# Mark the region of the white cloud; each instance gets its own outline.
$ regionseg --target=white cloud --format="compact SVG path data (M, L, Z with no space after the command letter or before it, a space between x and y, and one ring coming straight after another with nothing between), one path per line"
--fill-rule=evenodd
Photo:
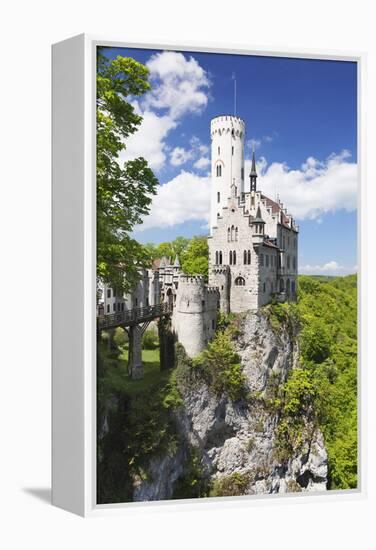
M181 147L175 147L172 151L170 155L170 161L173 166L179 166L186 163L186 162L192 158L192 151L189 151Z
M186 58L182 53L165 51L154 55L151 58L146 64L150 71L150 77L152 86L152 90L146 96L144 100L144 105L148 108L167 109L171 117L175 120L188 113L194 113L201 112L206 107L208 100L208 89L210 86L210 82L205 71L193 57Z
M273 199L278 192L284 205L296 219L320 219L325 214L343 209L349 212L357 209L357 180L358 176L357 165L348 161L350 153L345 150L338 155L332 154L324 161L320 161L310 156L302 165L300 169L292 170L284 163L273 163L269 166L263 157L257 163L259 176L258 187L266 195ZM246 174L249 174L252 162L248 159L245 166Z
M182 53L165 51L152 56L146 64L150 71L151 91L139 100L135 100L132 104L138 114L142 116L143 120L137 132L126 140L126 150L121 153L120 158L122 162L142 155L148 162L152 169L158 170L164 165L168 151L167 139L170 131L177 127L182 117L188 114L201 112L208 104L210 81L205 71L193 57L186 58ZM172 161L180 159L175 166L186 162L183 157L179 157L175 155L170 156ZM200 144L202 154L207 153L207 146ZM165 112L157 112L161 110Z
M211 162L209 158L207 157L200 157L194 164L194 166L196 169L203 170L210 166Z
M309 265L299 266L299 272L305 274L312 274L335 275L343 275L357 272L357 266L347 267L340 265L336 260L332 260L322 265Z
M121 152L120 159L123 162L127 160L142 156L147 160L152 169L160 169L165 164L167 149L166 138L169 132L176 127L177 123L168 116L159 116L151 111L146 111L142 113L143 119L141 124L138 130L126 140L126 149Z
M180 174L167 183L159 187L157 194L153 198L150 214L144 218L144 223L136 228L137 231L158 227L158 228L169 227L192 220L202 220L206 222L209 220L210 194L210 177L201 177L183 170Z

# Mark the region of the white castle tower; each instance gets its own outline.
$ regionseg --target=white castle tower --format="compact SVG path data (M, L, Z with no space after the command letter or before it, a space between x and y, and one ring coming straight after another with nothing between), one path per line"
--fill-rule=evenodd
M213 227L217 227L217 217L222 216L222 209L227 206L228 199L232 196L240 196L244 189L244 155L245 123L240 117L227 115L215 117L211 122L211 148L212 170L211 203L210 232L212 234Z

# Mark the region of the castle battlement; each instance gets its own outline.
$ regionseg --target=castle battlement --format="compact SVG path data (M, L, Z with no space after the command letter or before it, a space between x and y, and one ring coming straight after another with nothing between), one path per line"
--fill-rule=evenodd
M213 118L211 122L211 137L213 138L216 134L223 135L229 134L234 138L236 137L243 138L245 133L245 123L240 117L227 115L224 115Z
M205 282L203 276L199 275L191 275L181 274L179 277L179 283L189 285L204 286Z
M214 286L206 286L206 290L208 294L219 294L219 290L218 287Z

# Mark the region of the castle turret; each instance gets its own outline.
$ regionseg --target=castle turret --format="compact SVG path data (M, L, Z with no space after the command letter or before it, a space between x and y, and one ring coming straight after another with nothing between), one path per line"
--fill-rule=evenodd
M239 117L227 115L215 117L211 122L211 148L212 170L210 231L212 235L212 228L217 225L217 218L222 215L222 209L227 206L227 200L231 195L240 196L244 191L244 151L245 125L243 120Z
M252 221L251 223L252 227L252 235L254 246L257 246L263 243L265 234L265 222L262 217L261 214L260 206L258 206L256 214L256 216Z
M177 293L177 301L174 316L174 329L177 333L179 342L183 345L188 355L193 357L201 352L205 347L213 335L216 327L217 313L217 309L219 298L219 293L218 288L211 288L206 285L202 276L198 276L180 275Z

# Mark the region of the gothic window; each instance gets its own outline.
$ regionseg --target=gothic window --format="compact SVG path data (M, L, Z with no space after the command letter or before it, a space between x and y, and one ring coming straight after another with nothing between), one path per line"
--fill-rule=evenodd
M235 231L235 241L238 241L238 229L236 226Z
M218 255L218 251L216 251L215 256L215 264L218 265L219 261Z
M239 276L235 280L235 286L245 286L245 280L244 278Z
M251 252L252 251L248 250L247 255L247 262L249 266L251 263Z
M244 167L242 167L241 170L241 179L244 180Z
M233 259L232 255L232 251L230 251L229 254L229 264L232 265L232 261Z
M294 293L295 293L295 284L294 280L291 284L291 292Z
M222 265L222 251L220 251L219 254L219 264Z
M234 146L232 146L232 155L234 155Z
M236 265L236 251L233 251L233 265Z
M217 177L221 177L222 175L222 168L221 164L218 164L216 168L216 175Z
M218 155L220 155L220 146L218 146Z
M220 192L217 192L217 201L219 204L220 200Z
M247 252L248 251L244 250L243 261L244 264L247 264Z
M284 290L284 282L282 278L280 281L280 292L283 292Z
M235 240L234 239L234 231L235 229L233 225L231 227L231 241Z
M234 129L232 129L231 134L233 138L235 135Z
M230 242L230 235L231 231L229 227L228 230L227 241Z

